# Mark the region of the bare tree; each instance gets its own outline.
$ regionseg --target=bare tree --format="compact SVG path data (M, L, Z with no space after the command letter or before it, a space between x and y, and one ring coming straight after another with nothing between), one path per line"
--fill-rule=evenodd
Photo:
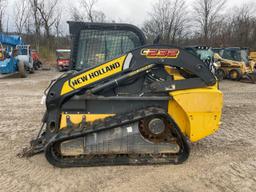
M242 6L236 7L232 7L230 11L228 11L228 14L224 15L220 20L216 22L214 27L211 31L211 35L209 35L209 41L211 44L211 46L227 46L250 47L255 47L256 45L255 40L256 42L256 29L255 25L256 21L256 13L255 15L256 8L256 4L252 3L244 4L240 5Z
M216 47L249 47L252 49L256 49L256 3L252 2L248 2L240 5L239 7L233 7L223 10L227 13L223 14L220 12L212 19L208 21L208 29L204 31L203 23L198 22L199 26L199 30L194 31L194 35L188 40L189 44L205 43L209 46ZM197 17L198 20L201 17ZM220 8L223 9L223 6Z
M226 5L227 0L195 0L193 8L195 13L195 22L199 24L199 27L204 39L204 43L206 44L210 43L208 42L210 34L218 20L219 16L221 12L224 8L225 3Z
M39 6L39 0L29 0L30 2L31 8L31 12L32 10L34 22L35 32L38 35L36 36L40 36L40 34L41 20L39 12L37 7Z
M93 18L94 22L102 22L100 23L105 22L106 22L106 16L104 12L100 11L94 11L93 14Z
M186 7L185 0L159 0L158 2L153 5L153 10L149 15L149 20L144 23L143 30L149 39L151 39L155 37L159 34L162 36L165 43L177 43L178 39L181 38L185 34L187 22L188 21L186 15Z
M94 12L94 8L98 0L82 0L81 3L81 4L85 10L86 12L87 18L90 22L94 22L94 15L95 17Z
M96 10L96 5L98 1L99 0L81 0L80 3L80 7L79 9L73 6L71 9L71 14L72 20L76 21L80 21L95 22L104 22L106 21L106 17L104 13L102 11Z
M4 31L3 30L3 19L6 7L7 7L7 0L0 0L0 32Z
M35 32L35 40L34 40L35 42L37 51L39 51L40 33L41 23L41 19L40 14L37 8L39 5L39 0L28 0L30 1L30 5L31 9L30 10L32 14L34 26Z
M24 27L25 33L30 35L35 32L33 30L34 28L33 17L31 16L33 16L31 12L29 12L27 20Z
M249 4L244 4L241 6L234 9L234 13L232 21L232 25L234 42L235 42L241 46L249 46L252 42L256 35L255 34L255 20L256 22L255 15L256 8L255 4L251 3L250 4L248 3Z
M54 26L56 38L57 39L54 39L58 41L55 41L55 46L58 47L59 47L60 44L59 39L59 38L62 33L61 28L60 30L61 26L61 19L62 15L61 12L62 11L58 12L56 19L56 23L55 21Z
M40 14L42 21L43 27L44 25L45 34L47 39L50 39L50 32L51 28L57 20L58 19L58 15L55 14L56 8L58 1L59 0L46 0L48 1L43 0L38 4L37 8Z
M71 7L70 12L71 10L71 19L74 21L83 21L84 20L83 16L76 7L72 6L74 7Z
M61 33L60 28L61 22L61 18L62 16L60 11L57 15L56 19L56 23L55 21L54 25L57 38L59 37Z
M222 47L230 45L229 44L232 40L232 18L228 15L224 16L223 17L223 18L215 23L215 27L212 29L211 34L209 37L210 46L218 47ZM199 37L201 37L201 33L200 32ZM201 38L198 39L202 40Z
M28 0L25 0L21 1L16 1L14 9L15 17L15 25L18 33L21 34L23 32L24 28L26 25L27 24L30 12L30 5Z

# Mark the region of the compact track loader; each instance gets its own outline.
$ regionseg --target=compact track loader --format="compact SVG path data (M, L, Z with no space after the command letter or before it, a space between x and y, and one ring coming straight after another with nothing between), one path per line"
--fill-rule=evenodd
M90 166L109 165L182 163L188 158L190 150L188 141L195 142L204 138L218 130L221 116L223 98L221 93L218 89L218 83L215 77L208 68L199 58L180 48L167 45L145 45L135 48L139 43L144 41L143 33L133 26L116 24L106 25L104 30L120 30L120 35L114 35L113 38L117 38L126 52L112 58L114 50L123 52L112 48L113 42L107 43L111 39L103 38L104 46L100 47L95 45L95 49L88 48L84 43L89 42L84 35L88 30L99 35L96 29L83 23L71 23L71 32L73 40L72 55L72 61L79 71L73 71L66 73L51 84L47 92L46 103L46 112L43 119L43 124L37 138L31 141L31 147L25 151L22 155L30 156L44 151L46 159L53 165L59 167L67 167ZM89 52L93 52L97 59L89 59L83 56ZM111 59L96 65L91 64L106 58ZM91 65L82 69L87 63ZM98 48L99 53L95 52Z

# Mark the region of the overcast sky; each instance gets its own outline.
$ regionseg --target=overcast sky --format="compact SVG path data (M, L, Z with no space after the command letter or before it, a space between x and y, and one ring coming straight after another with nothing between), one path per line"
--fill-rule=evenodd
M98 5L99 9L103 11L107 16L111 18L115 18L115 20L122 19L120 20L126 21L132 23L136 25L142 25L143 21L145 21L148 15L148 12L150 12L152 5L158 0L98 0L102 3L98 3ZM249 0L228 0L227 4L228 8L230 5L230 7L234 5L238 6L242 4L242 2L251 1ZM191 8L193 0L186 0L187 5Z
M147 18L149 12L150 12L152 5L157 0L98 0L97 7L98 10L102 11L106 14L107 18L114 20L118 22L124 22L134 24L140 27ZM8 10L7 14L5 18L5 24L4 29L7 25L7 21L9 18L9 29L10 31L14 30L14 22L13 24L14 16L13 18L14 2L17 1L23 1L21 0L8 0ZM75 4L79 5L79 0L60 0L61 4L66 6L63 10L63 28L67 28L65 21L70 18L69 13L69 7ZM227 7L239 6L243 3L256 1L254 0L227 0ZM191 7L193 0L186 0L188 7Z

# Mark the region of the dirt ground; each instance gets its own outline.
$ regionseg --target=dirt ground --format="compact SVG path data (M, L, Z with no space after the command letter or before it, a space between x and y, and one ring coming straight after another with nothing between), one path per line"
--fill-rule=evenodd
M44 88L46 88L50 80L59 75L58 72L53 71L40 71L24 79L12 77L6 78L0 77L0 191L48 191L78 191L89 191L96 192L100 191L153 192L163 192L180 191L187 192L196 191L200 192L211 191L242 191L247 192L256 190L256 85L227 81L222 82L220 86L224 94L224 103L222 123L221 128L216 134L204 139L199 142L192 145L190 158L184 164L180 165L142 166L121 166L65 169L55 168L48 163L42 153L29 159L21 159L16 156L20 149L28 144L29 140L37 134L44 111L44 106L40 104Z

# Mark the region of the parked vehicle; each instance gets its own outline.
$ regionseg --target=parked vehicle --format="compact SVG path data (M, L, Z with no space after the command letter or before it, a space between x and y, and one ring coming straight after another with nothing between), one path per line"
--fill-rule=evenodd
M63 71L68 70L70 63L70 49L58 49L56 50L57 64L57 68L59 71Z
M32 57L33 61L34 67L36 70L40 68L41 68L42 64L42 62L40 60L39 54L36 50L32 49L31 52Z
M32 56L31 49L30 45L17 45L16 48L18 51L18 55L16 57L18 60L23 61L26 66L30 66L31 68L29 69L30 73L34 73L35 68Z
M217 71L217 75L219 79L229 79L237 81L243 80L243 81L247 80L249 82L256 83L256 78L255 71L254 66L255 68L255 62L249 59L249 52L247 48L233 47L229 47L231 48L224 48L220 51L220 55L219 56L215 58L220 62L221 66Z
M18 72L22 78L26 77L28 72L33 73L34 71L33 60L31 56L30 46L29 45L25 45L20 36L10 35L0 34L0 74L10 74Z

